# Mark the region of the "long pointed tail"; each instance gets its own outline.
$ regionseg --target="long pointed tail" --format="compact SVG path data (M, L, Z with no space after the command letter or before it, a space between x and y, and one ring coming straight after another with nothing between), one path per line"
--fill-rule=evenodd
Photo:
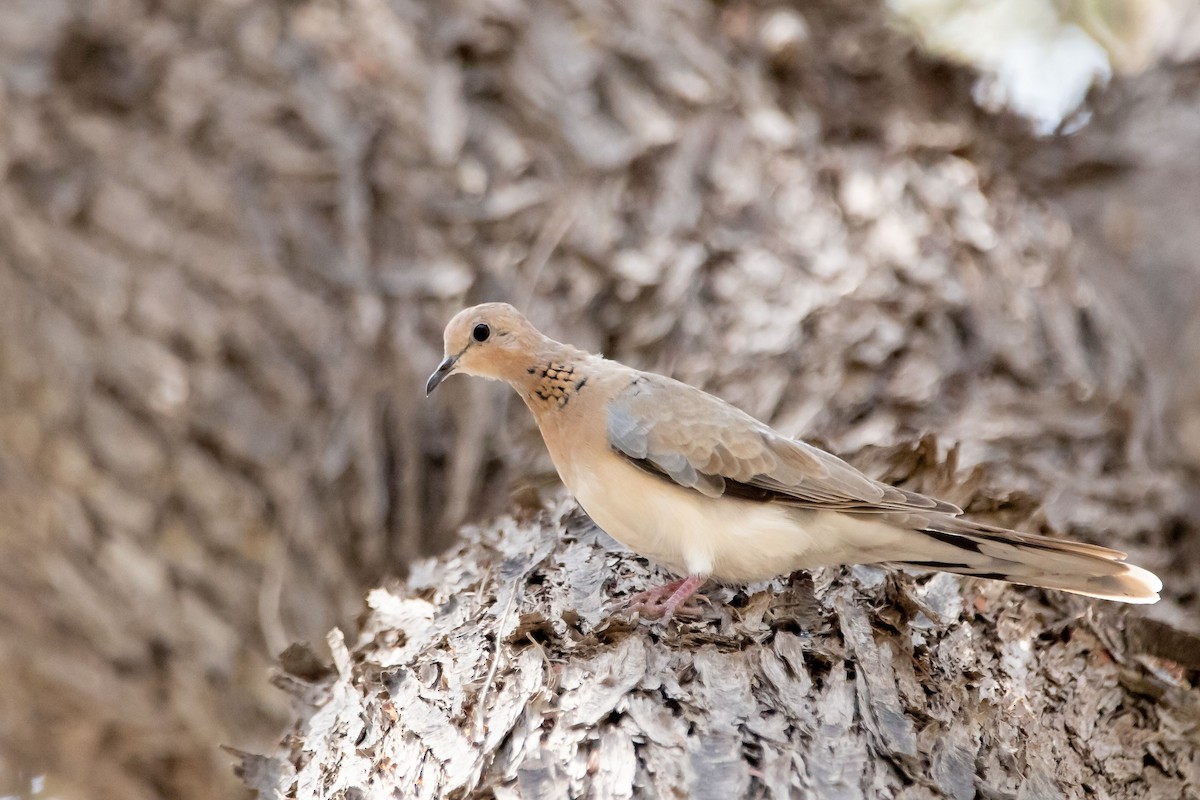
M892 562L1026 585L1065 591L1108 600L1132 603L1155 603L1163 583L1156 575L1140 567L1124 562L1125 553L1094 545L1077 543L983 525L947 516L912 534L924 538L919 542L909 539L911 552Z

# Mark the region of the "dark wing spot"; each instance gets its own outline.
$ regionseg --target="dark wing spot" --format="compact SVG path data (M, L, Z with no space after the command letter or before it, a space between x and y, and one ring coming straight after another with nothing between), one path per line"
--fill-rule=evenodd
M981 553L980 545L968 538L935 530L925 529L922 532L944 543L972 552Z
M974 571L969 574L974 577L1005 581L1010 580L1011 576L1001 573L996 572Z

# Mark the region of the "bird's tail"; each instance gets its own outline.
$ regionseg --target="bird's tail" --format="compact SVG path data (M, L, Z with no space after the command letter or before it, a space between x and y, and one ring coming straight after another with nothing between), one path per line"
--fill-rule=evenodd
M1145 569L1125 562L1126 553L1094 545L1072 542L984 525L948 516L912 533L924 540L919 542L910 538L904 556L890 562L1069 592L1109 600L1139 604L1156 602L1163 584L1157 576Z

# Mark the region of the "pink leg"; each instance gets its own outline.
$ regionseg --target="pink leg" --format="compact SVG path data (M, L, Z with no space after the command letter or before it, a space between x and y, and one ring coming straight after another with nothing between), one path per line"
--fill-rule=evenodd
M626 600L625 605L630 608L648 603L653 604L658 604L665 598L670 596L683 584L686 579L678 579L678 580L632 595Z
M690 576L629 597L628 609L643 616L662 619L667 622L677 611L693 616L701 611L698 606L689 601L695 593L705 582L708 578L700 576Z

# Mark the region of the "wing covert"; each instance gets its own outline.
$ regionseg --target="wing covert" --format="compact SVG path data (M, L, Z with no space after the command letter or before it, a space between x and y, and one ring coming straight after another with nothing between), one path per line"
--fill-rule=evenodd
M953 505L875 481L840 459L802 441L788 439L746 413L709 394L669 378L642 373L613 399L606 418L609 446L641 468L711 497L729 495L806 507L864 513L933 511L958 514L962 511Z

